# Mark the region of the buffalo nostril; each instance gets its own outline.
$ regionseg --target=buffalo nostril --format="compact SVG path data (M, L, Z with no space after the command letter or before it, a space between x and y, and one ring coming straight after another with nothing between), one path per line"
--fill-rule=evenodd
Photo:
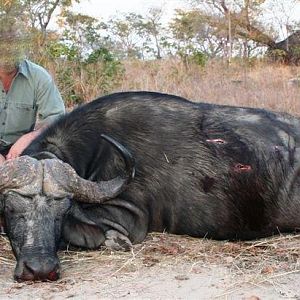
M48 280L53 281L57 280L59 277L59 268L58 264L53 265L48 263L41 264L43 265L37 266L40 268L35 268L33 269L31 265L25 264L27 269L33 274L34 278L34 280L40 280L44 281Z
M51 281L55 281L59 279L59 274L58 269L56 270L54 270L49 273L47 279Z
M15 273L14 277L17 282L30 281L35 280L34 275L34 271L29 268L25 263L24 263L20 265L22 265L22 272L17 272L17 274Z
M59 277L59 265L60 264L49 261L39 263L36 261L24 261L23 264L23 270L21 275L17 276L15 276L15 278L18 282L23 281L35 280L48 281L46 280L54 281L58 279Z

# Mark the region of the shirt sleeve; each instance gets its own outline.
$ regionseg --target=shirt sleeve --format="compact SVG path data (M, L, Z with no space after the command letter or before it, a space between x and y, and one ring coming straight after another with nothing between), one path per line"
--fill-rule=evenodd
M43 75L39 77L39 81L36 90L37 119L36 123L35 128L39 128L49 124L53 122L57 118L65 113L65 108L64 103L56 85L55 85L54 81L50 75L46 71Z

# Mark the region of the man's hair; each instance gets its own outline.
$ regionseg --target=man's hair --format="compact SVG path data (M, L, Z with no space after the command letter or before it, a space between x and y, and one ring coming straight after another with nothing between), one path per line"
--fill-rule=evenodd
M15 18L5 16L1 16L0 19L0 68L5 69L12 69L15 67L17 67L21 60L23 60L25 56L25 51L27 43L27 39L26 35L23 30L24 26Z
M13 17L5 16L1 16L0 19L0 40L22 40L25 35L23 31L24 25L15 18Z

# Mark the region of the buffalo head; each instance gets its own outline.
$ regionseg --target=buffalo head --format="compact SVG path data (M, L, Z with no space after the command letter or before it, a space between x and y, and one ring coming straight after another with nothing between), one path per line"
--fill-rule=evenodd
M56 158L50 153L41 153L37 155L38 159L28 156L22 156L14 160L6 161L0 168L0 183L1 201L0 206L5 219L6 229L17 263L14 276L17 281L32 280L58 280L60 270L57 252L61 237L61 232L64 218L72 206L72 200L87 203L100 203L115 197L125 189L130 180L134 175L134 162L130 153L121 145L110 137L102 136L108 141L120 152L125 162L126 168L126 176L119 176L108 181L96 182L90 181L80 177L71 166Z

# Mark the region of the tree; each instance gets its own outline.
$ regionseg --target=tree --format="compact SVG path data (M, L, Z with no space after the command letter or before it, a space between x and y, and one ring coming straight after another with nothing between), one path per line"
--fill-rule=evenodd
M79 3L81 0L1 0L0 5L0 13L3 15L9 15L18 19L22 19L30 27L32 32L39 34L39 45L43 45L46 40L47 31L49 24L53 17L55 12L60 11L61 14L66 11L75 2Z
M100 33L100 31L103 27L103 23L94 18L87 15L79 14L68 11L64 13L64 15L60 17L58 24L63 29L60 42L71 50L72 50L73 55L72 59L76 59L80 61L90 53L99 47L102 40Z
M60 11L62 15L68 8L72 6L72 4L76 2L79 4L80 0L19 0L23 3L24 11L26 11L32 30L38 30L41 36L40 41L40 46L44 44L46 40L48 26L56 11Z
M248 46L249 40L260 45L267 46L271 50L282 50L286 59L290 61L295 54L299 44L291 46L291 44L289 49L283 46L284 43L278 43L274 34L274 26L270 26L261 19L268 7L269 9L268 13L270 14L270 9L279 7L274 5L279 1L275 0L241 0L235 1L227 0L192 0L191 2L198 5L198 9L207 16L208 24L213 27L214 27L220 32L226 30L227 32L227 44L229 44L230 52L233 47L234 42L242 39L244 42L245 51ZM291 18L288 25L288 20L285 23L286 28L293 26ZM296 0L289 0L289 4L296 4ZM289 14L285 14L286 18ZM278 24L278 17L277 19L277 26Z
M115 47L114 52L117 53L120 58L140 58L142 59L154 57L158 59L162 58L163 54L163 49L167 42L167 34L165 29L162 24L161 20L163 15L162 9L158 8L150 8L145 16L141 16L140 14L132 13L123 14L122 16L113 18L108 22L108 31L110 36L110 40L113 41Z
M150 8L147 15L144 18L140 19L140 23L136 23L139 29L138 33L140 37L144 39L143 47L146 48L148 52L152 52L157 59L162 59L162 50L163 44L165 40L165 35L166 35L164 27L162 25L161 21L163 14L162 8Z
M174 46L178 55L182 57L186 61L190 57L194 55L198 55L198 58L200 53L208 57L215 57L219 54L223 47L224 39L216 34L215 29L211 26L209 26L207 18L201 11L197 10L184 11L182 10L176 10L176 15L172 20L169 25L172 35L174 42Z
M127 13L129 14L124 14L119 17L115 17L110 19L107 23L107 30L110 38L113 43L114 49L112 49L115 54L120 58L142 58L142 51L140 35L140 26L142 22L143 18L141 15L134 13Z
M20 14L20 10L18 9L20 4L19 2L21 1L17 0L0 0L0 16L2 16L10 14L15 14L15 13L17 10Z

